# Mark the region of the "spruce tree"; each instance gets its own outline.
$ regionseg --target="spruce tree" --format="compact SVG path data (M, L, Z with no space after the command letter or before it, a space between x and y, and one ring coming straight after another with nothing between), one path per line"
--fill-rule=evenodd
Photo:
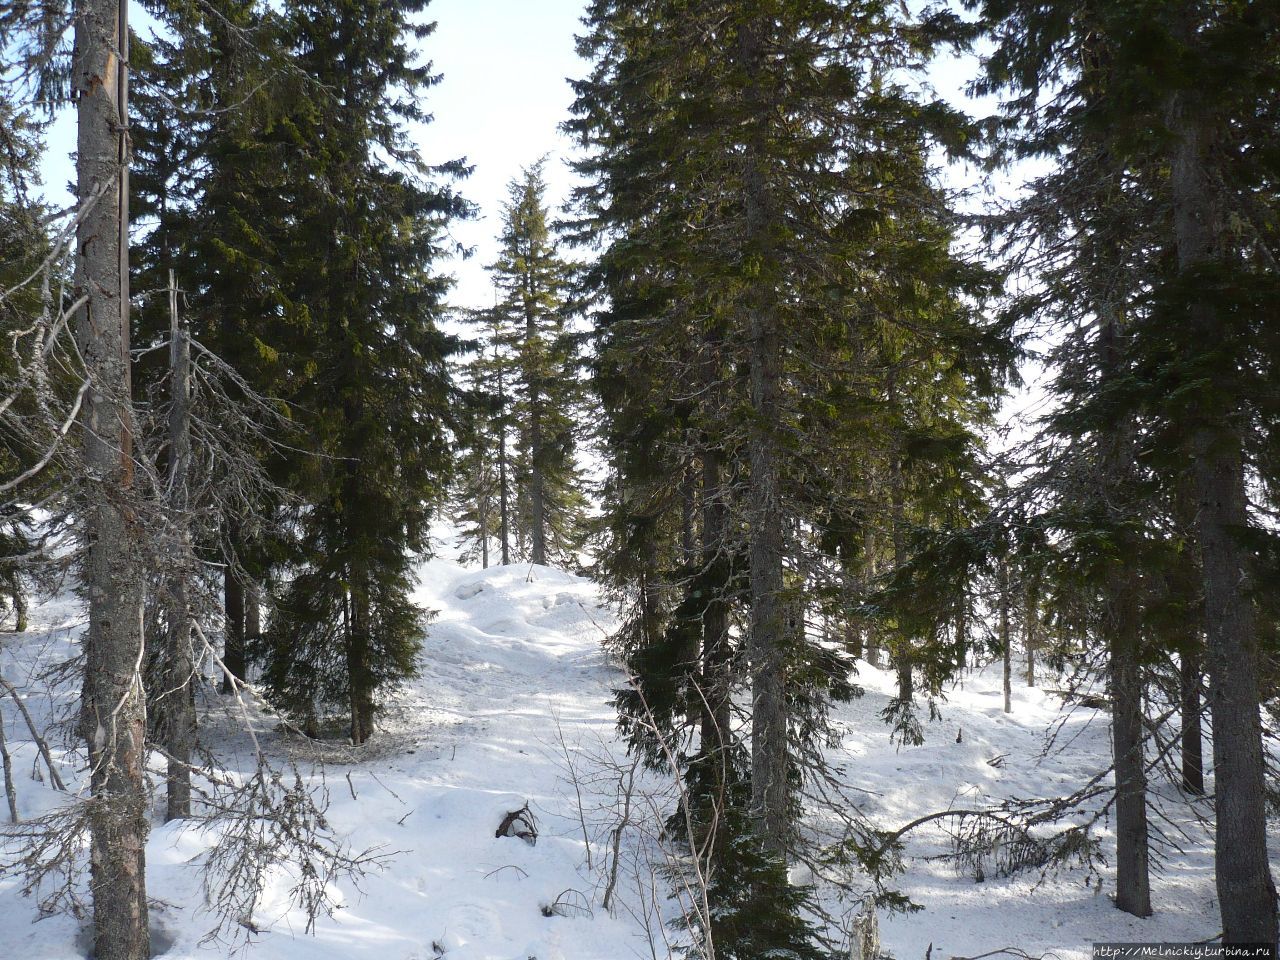
M428 527L434 511L443 501L450 472L453 392L446 360L457 344L437 326L448 281L432 272L448 222L469 209L442 181L466 171L457 163L428 168L410 144L405 125L429 119L420 97L438 78L415 61L414 42L428 37L434 26L418 22L425 0L391 3L287 4L287 34L308 95L290 104L276 126L291 143L280 176L284 202L292 212L290 226L275 243L285 300L298 315L297 340L270 345L288 358L292 387L287 397L322 457L298 462L294 482L307 502L294 521L293 575L272 617L261 647L265 685L275 700L306 720L337 706L346 707L352 741L362 744L371 735L380 697L416 672L425 616L410 600L413 558L429 549Z
M1107 584L1105 608L1133 602L1128 567L1157 582L1165 571L1134 552L1144 545L1143 524L1163 512L1177 530L1192 515L1203 601L1205 649L1214 732L1217 884L1226 943L1276 942L1276 892L1267 859L1260 701L1260 619L1252 583L1273 572L1251 544L1270 538L1251 522L1246 484L1251 474L1273 483L1276 353L1261 298L1275 293L1275 155L1257 147L1276 136L1279 14L1267 4L1093 2L1076 13L1018 0L978 2L995 43L980 90L1006 93L1006 142L1012 155L1060 158L1059 172L1038 182L1033 205L1042 212L1035 229L1041 239L1066 233L1053 211L1091 211L1109 227L1084 233L1083 249L1068 249L1066 276L1074 282L1120 277L1119 297L1095 282L1088 299L1098 334L1089 344L1089 416L1094 437L1110 438L1105 474L1121 482L1123 517L1104 517L1106 534L1093 543L1093 562L1110 557L1120 581ZM1113 688L1128 701L1126 724L1133 727L1134 682L1120 677L1132 655L1114 647ZM1048 285L1044 305L1061 311L1081 289L1060 283ZM1134 485L1133 463L1137 427L1147 485ZM1142 890L1128 883L1120 904L1142 913ZM1113 640L1133 631L1130 612L1110 624ZM1189 494L1194 510L1169 508Z
M727 629L702 649L704 682L724 665L750 674L751 738L723 725L713 733L729 745L714 752L729 761L737 744L750 744L750 770L719 780L719 797L750 798L747 815L721 820L749 828L751 836L723 842L753 844L759 868L738 877L744 888L768 889L791 844L804 778L821 773L800 764L824 729L824 698L848 693L849 660L820 646L807 627L833 557L847 560L853 573L863 518L879 509L859 499L872 463L890 461L893 449L953 476L966 474L982 392L993 389L992 349L1000 344L960 299L987 290L988 277L953 258L947 205L923 159L929 143L952 142L959 120L937 104L923 105L890 76L913 65L928 42L925 34L879 3L599 3L592 4L580 50L597 62L592 76L579 83L572 130L596 150L579 168L591 181L578 195L581 231L606 245L593 278L609 300L596 319L605 360L599 381L610 415L617 534L632 535L630 562L612 561L612 569L674 582L678 597L657 608L656 629L637 631L646 646L631 655L645 690L684 674L692 644L677 635L689 612L734 608L748 626L741 649L726 651ZM893 409L910 413L868 436L890 381L928 357L921 383L942 382L953 395L911 390ZM705 554L683 550L691 462L702 461ZM939 414L951 444L912 444L908 417ZM808 950L812 931L799 921L786 933L790 950ZM717 950L746 949L750 918L740 917L736 943L717 942ZM650 607L642 586L634 585L643 623ZM684 556L690 568L673 576L672 558Z
M527 557L532 564L574 563L582 542L585 502L576 462L576 416L580 402L576 339L569 326L569 311L566 299L572 266L562 258L549 220L542 160L511 182L503 210L499 257L489 269L500 300L495 310L503 323L493 346L511 351L510 371L513 377L510 418L518 432L519 469L515 478L518 513L518 538L527 541Z

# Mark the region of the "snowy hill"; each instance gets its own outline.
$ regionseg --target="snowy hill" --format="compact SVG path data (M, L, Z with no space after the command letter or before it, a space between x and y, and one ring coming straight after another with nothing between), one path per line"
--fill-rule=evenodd
M418 602L437 612L424 651L423 676L391 707L382 732L366 751L326 758L330 823L358 849L379 848L390 857L385 869L335 891L340 908L308 937L302 912L287 909L290 880L280 870L251 923L261 931L246 955L267 960L528 960L610 960L635 956L666 956L659 924L646 925L634 878L622 877L611 917L600 902L607 879L607 768L600 758L618 756L610 692L623 679L599 646L614 621L590 582L544 567L515 566L476 571L437 560L423 566ZM1053 796L1073 790L1095 773L1108 751L1106 717L1086 709L1064 718L1058 698L1037 689L1018 689L1012 716L1002 713L997 670L970 676L948 695L942 722L926 725L926 746L894 750L879 716L895 683L891 674L866 667L859 678L867 694L835 712L847 738L838 758L876 823L888 829L949 806L979 806L1007 797ZM1153 884L1157 915L1143 922L1115 910L1108 900L1112 877L1087 887L1082 872L977 881L937 861L913 858L899 886L926 910L882 920L885 948L899 958L968 956L1008 947L1069 959L1086 957L1092 941L1198 940L1217 933L1211 858L1204 829L1194 824L1180 841L1188 853L1168 856ZM202 911L197 859L208 839L156 818L147 853L158 949L171 959L221 957L225 947L199 943L214 921ZM74 702L74 688L49 697L36 673L73 652L80 613L74 601L64 597L36 608L29 633L4 637L0 664L41 726ZM0 958L63 960L85 954L77 920L63 915L36 921L36 904L11 879L0 881ZM56 806L57 794L29 777L37 754L11 698L0 704L14 762L20 812L26 818ZM494 834L503 816L528 802L541 831L536 845ZM80 777L67 733L53 738L57 760L69 784ZM943 850L941 835L926 828L911 836L908 851L926 858ZM283 751L288 739L265 714L254 716L269 751ZM233 769L248 756L248 743L230 738L224 759ZM1058 750L1043 755L1046 730L1059 722ZM1157 803L1174 808L1177 792L1156 786Z

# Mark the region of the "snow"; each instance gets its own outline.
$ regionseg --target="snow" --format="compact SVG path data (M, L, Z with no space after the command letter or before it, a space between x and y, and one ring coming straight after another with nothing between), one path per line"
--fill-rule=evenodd
M607 799L587 776L608 753L621 758L611 697L624 677L600 646L615 620L591 582L554 569L524 565L470 571L442 559L423 564L417 601L436 613L424 647L422 676L396 699L371 747L328 756L329 821L358 850L376 848L390 857L386 869L333 890L340 908L307 936L302 912L289 909L289 873L275 871L252 922L261 930L245 955L270 960L600 960L651 956L637 893L622 891L622 907L611 917L600 905ZM867 694L833 712L847 739L836 755L876 823L890 829L933 810L1072 791L1096 772L1109 750L1105 715L1083 709L1064 716L1060 699L1042 690L1016 686L1012 715L1002 712L998 667L972 674L948 693L941 722L927 724L924 747L895 749L878 714L893 693L895 676L866 666L857 678ZM1114 877L1104 869L1101 885L1086 885L1083 870L976 881L927 856L942 852L941 834L926 828L911 837L909 871L896 885L926 909L919 913L881 918L884 947L897 958L971 956L1006 947L1073 960L1086 957L1093 941L1200 940L1218 932L1209 834L1189 818L1176 789L1157 784L1155 805L1186 828L1185 855L1171 853L1152 883L1156 916L1142 921L1116 911L1109 900ZM209 840L203 832L161 822L156 816L147 851L156 943L168 959L226 956L226 946L200 943L215 921L202 908L198 860ZM66 683L50 695L37 675L41 668L73 654L83 615L74 596L64 595L34 607L32 630L3 639L0 668L21 690L38 723L73 715L75 689ZM39 917L12 877L0 881L0 959L65 960L86 955L81 922L66 916ZM25 818L57 807L58 795L29 776L37 753L11 700L0 705L17 775L20 810ZM493 835L504 815L528 803L541 829L536 845ZM72 726L50 742L68 782L81 780ZM595 859L589 870L575 790L567 775L566 748L580 776ZM267 751L284 752L289 745L269 715L253 714ZM249 757L249 742L228 732L220 755L232 769ZM1046 730L1061 723L1057 750L1044 752ZM231 731L229 719L210 716L206 731Z

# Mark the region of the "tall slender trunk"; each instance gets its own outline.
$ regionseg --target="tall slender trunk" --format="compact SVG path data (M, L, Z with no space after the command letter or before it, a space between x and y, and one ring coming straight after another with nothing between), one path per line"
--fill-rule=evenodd
M904 482L900 462L895 456L891 466L891 518L895 568L900 569L907 563L904 492ZM912 637L899 635L893 653L898 682L898 700L905 706L911 703L914 694ZM891 396L893 391L892 384L890 388Z
M533 564L546 565L546 544L545 478L544 471L545 456L543 438L541 379L541 369L526 370L529 402L529 426L530 480L529 496L531 528L530 559ZM537 342L538 334L536 313L526 297L526 349L531 352Z
M1116 907L1141 918L1151 915L1146 797L1147 787L1144 750L1142 700L1143 689L1142 670L1139 656L1140 636L1140 615L1137 598L1140 585L1131 570L1114 571L1108 587L1105 612L1110 650L1109 665L1116 795L1116 864L1117 872Z
M875 534L869 523L864 533L865 578L868 583L873 583L878 575L877 546ZM864 658L868 664L879 668L880 662L880 643L873 619L868 618L866 625L866 634L864 648Z
M707 585L705 590L706 604L702 611L702 695L704 699L700 736L700 751L704 757L715 756L719 762L727 762L725 751L730 735L730 647L728 605L725 593L728 587L728 562L724 552L726 509L722 487L720 453L709 443L702 453L703 481L701 512L703 582Z
M1191 475L1196 501L1196 533L1200 550L1205 612L1205 653L1213 728L1216 828L1216 878L1225 944L1278 942L1276 891L1268 860L1261 718L1258 638L1244 551L1235 534L1248 526L1241 411L1237 403L1230 403L1226 414L1194 424L1190 439ZM1209 167L1216 126L1200 98L1186 92L1171 99L1169 114L1175 138L1170 180L1179 271L1188 275L1224 256L1225 216L1215 177ZM1213 297L1203 294L1190 301L1188 319L1195 344L1217 344L1230 335Z
M347 622L347 657L350 716L350 735L353 745L364 744L373 734L373 713L372 680L370 674L370 645L369 574L358 565L352 568L352 587L349 593L345 614Z
M1108 669L1112 716L1113 761L1116 790L1116 907L1141 918L1151 915L1149 867L1149 836L1146 806L1147 782L1144 749L1141 608L1140 601L1142 585L1131 560L1137 548L1127 526L1132 520L1126 508L1137 452L1136 427L1132 420L1113 424L1105 438L1101 468L1102 496L1122 543L1121 559L1108 570L1103 587L1103 625L1109 647ZM1099 344L1103 377L1121 376L1123 320L1109 293L1099 297L1098 312L1101 326Z
M790 836L788 776L789 757L786 685L784 578L784 524L777 439L781 422L782 345L773 292L767 270L755 280L746 305L749 346L749 380L752 414L748 436L748 456L750 469L749 514L750 608L749 641L752 669L752 805L763 847L775 856L784 856ZM772 215L758 143L749 143L744 194L746 239L753 256L768 259L768 221ZM742 30L743 64L755 77L762 54L757 23ZM752 100L760 99L760 91L752 89Z
M1180 679L1181 775L1184 790L1198 795L1204 793L1203 745L1201 722L1201 695L1202 675L1198 645L1198 637L1193 636L1180 655Z
M498 442L500 532L501 563L505 566L510 563L510 523L508 454L506 428L506 405L505 382L501 369L497 371L499 405Z
M26 631L28 624L28 611L26 597L23 586L21 576L18 570L14 568L5 575L15 616L14 632L20 633Z
M261 639L262 627L262 599L261 588L258 583L251 580L245 584L245 619L244 641L247 645Z
M145 700L140 669L144 659L143 602L140 532L130 501L134 479L128 315L128 43L127 6L124 0L82 0L76 5L73 86L77 102L77 193L83 215L77 230L76 293L88 299L76 317L77 338L91 384L81 416L87 476L85 580L89 599L89 625L84 640L86 662L82 701L82 729L87 742L90 773L90 885L93 898L95 956L100 960L144 960L149 954L148 908L145 881L146 802L145 781Z
M663 621L661 607L661 586L658 571L658 554L656 540L651 530L647 535L643 536L640 546L641 565L640 584L641 624L642 642L651 649L660 639L663 629Z
M1002 675L1003 709L1006 714L1012 713L1012 649L1010 623L1010 575L1007 561L1001 560L999 567L999 597L998 602L999 636L1002 653Z
M490 513L490 492L488 486L489 479L487 459L482 453L480 468L480 475L478 481L478 502L477 506L480 541L482 568L487 570L489 563Z
M1026 685L1033 688L1036 683L1036 652L1040 644L1040 615L1035 588L1029 575L1024 582L1024 608L1026 659Z
M188 582L194 574L194 559L188 522L188 474L190 458L190 346L186 331L180 327L177 305L177 288L172 269L169 273L170 345L169 479L171 509L178 525L169 591L169 629L163 710L167 757L166 794L166 820L189 818L191 814L191 788L190 767L196 728L193 679L192 620L188 595Z

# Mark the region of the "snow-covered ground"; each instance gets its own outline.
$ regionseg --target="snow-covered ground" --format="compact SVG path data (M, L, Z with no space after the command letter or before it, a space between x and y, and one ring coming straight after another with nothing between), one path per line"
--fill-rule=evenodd
M614 917L600 903L606 876L599 789L587 782L605 754L624 755L615 740L612 692L624 679L599 645L613 621L592 583L546 567L512 566L470 571L438 559L423 566L418 601L437 612L423 653L423 674L392 707L371 749L326 759L330 822L356 849L379 848L392 855L385 869L335 891L340 908L307 936L303 914L288 908L288 876L274 879L252 921L261 930L246 955L273 960L432 960L614 960L652 956L639 902L624 873ZM866 799L866 813L888 829L934 810L1070 792L1096 772L1108 750L1105 716L1083 709L1063 721L1058 750L1042 756L1046 729L1061 719L1059 699L1038 689L1016 688L1013 714L1002 712L998 670L983 671L949 692L942 722L928 724L926 746L895 750L879 717L896 681L891 674L867 667L858 678L867 695L835 712L847 738L838 760ZM945 851L938 832L921 831L907 847L915 856L897 886L926 909L916 914L881 918L884 947L899 960L923 960L930 943L935 957L972 956L1007 947L1073 960L1087 956L1093 941L1200 940L1218 932L1208 836L1194 824L1153 881L1154 918L1141 921L1113 909L1113 877L1104 869L1101 884L1086 885L1083 871L979 881L927 856ZM146 851L157 943L169 959L224 956L226 947L199 943L213 923L201 904L198 859L207 841L198 833L157 819ZM3 636L0 670L21 689L38 723L71 706L74 689L50 698L35 673L73 651L81 614L74 600L63 597L35 608L29 633ZM63 915L37 920L36 905L10 878L0 881L0 960L61 960L85 955L81 922ZM58 795L30 777L37 753L11 700L0 704L17 775L20 812L28 817L55 807ZM535 846L493 835L503 815L529 802L542 832ZM79 782L78 758L65 747L74 740L54 735L56 753L68 782ZM269 752L289 746L269 716L255 715ZM232 770L248 756L247 741L231 737L223 757ZM1159 786L1157 806L1184 820L1176 790ZM577 796L582 791L593 855L589 869ZM576 790L566 772L571 761L582 781Z

